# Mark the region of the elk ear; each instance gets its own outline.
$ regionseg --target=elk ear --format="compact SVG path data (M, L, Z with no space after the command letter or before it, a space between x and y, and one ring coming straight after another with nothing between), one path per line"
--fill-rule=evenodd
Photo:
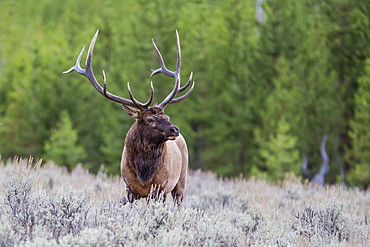
M128 107L127 106L122 104L122 106L123 108L130 117L136 119L139 117L139 111L135 109Z

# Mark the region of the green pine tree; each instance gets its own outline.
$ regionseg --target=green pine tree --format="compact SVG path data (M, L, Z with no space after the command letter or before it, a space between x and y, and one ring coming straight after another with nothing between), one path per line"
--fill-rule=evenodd
M62 111L59 121L56 127L51 132L50 138L45 143L44 148L45 154L44 158L48 161L52 161L61 166L66 166L69 171L70 171L80 162L85 159L87 154L82 146L77 143L78 139L77 130L73 129L71 120L67 111Z
M367 188L370 184L370 150L369 146L370 142L370 59L367 59L365 70L363 75L358 79L359 87L355 95L355 105L354 118L350 122L351 131L350 129L349 134L353 141L352 149L348 154L347 160L351 163L351 169L347 177L349 184Z
M351 140L352 136L356 131L354 129L354 123L366 125L366 122L360 122L359 116L354 116L354 114L360 114L358 108L360 103L356 99L357 90L361 89L360 82L357 80L364 74L365 66L365 61L368 57L370 53L370 1L356 0L329 0L320 2L320 8L325 25L331 64L337 75L337 83L340 87L337 93L340 96L343 103L343 115L339 121L342 125L338 151L349 164L353 164L359 162L356 157L349 158L353 155L353 150ZM356 179L352 170L352 179L358 181L352 184L365 186L368 182L365 170L356 165L357 175L366 176L362 179ZM353 146L364 146L358 143L360 141L355 139ZM363 156L361 155L360 161L363 162ZM360 154L355 150L356 156ZM360 96L364 93L360 91ZM350 132L355 132L349 136ZM353 158L357 161L352 162ZM363 174L361 170L364 170Z
M291 129L290 125L283 116L278 122L276 132L270 135L267 141L263 141L259 150L260 155L265 161L263 167L253 167L251 175L262 177L274 180L281 180L285 177L286 173L293 173L298 174L299 170L300 158L299 150L297 148L297 144L298 138L290 133Z
M261 126L255 129L255 137L260 149L255 159L255 165L252 170L253 175L259 175L264 174L264 178L277 179L282 179L287 171L291 171L298 175L299 169L299 136L298 125L302 130L306 130L305 121L306 116L302 110L303 106L301 85L296 73L291 68L291 63L283 57L276 62L276 69L279 75L273 79L275 87L274 90L266 99L267 109L261 110L261 114L263 117Z
M285 0L284 2L271 0L265 2L266 16L266 22L260 25L261 37L261 47L259 63L256 68L265 67L256 79L261 78L254 83L264 82L265 88L264 92L265 96L259 108L261 123L256 129L256 137L259 148L269 141L271 134L276 133L279 119L283 116L290 125L292 134L298 138L296 145L300 152L307 153L311 162L319 167L321 162L321 158L317 150L322 135L327 134L338 137L343 124L341 120L342 113L337 81L330 64L326 36L319 10L312 5L312 1L299 1ZM256 161L254 165L261 169L266 166L265 159L260 152L256 152ZM330 140L329 156L334 156L338 151L334 148L339 145L334 142L338 139L334 138ZM291 164L291 170L296 170L297 164Z

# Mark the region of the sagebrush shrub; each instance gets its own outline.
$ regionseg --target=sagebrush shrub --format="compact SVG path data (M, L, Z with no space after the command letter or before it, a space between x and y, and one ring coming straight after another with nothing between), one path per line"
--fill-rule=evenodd
M217 178L214 174L190 171L183 208L176 207L169 195L166 202L142 199L125 205L119 203L124 194L124 183L120 177L109 177L102 170L96 177L79 166L69 173L64 169L48 163L44 168L26 168L24 163L16 165L11 169L14 164L10 162L5 166L0 166L0 174L9 174L0 180L0 246L162 246L322 246L360 245L365 246L370 245L369 208L370 195L366 192L357 190L347 190L337 187L324 188L300 183L299 179L290 177L280 184L272 184L256 179L241 179L230 180Z
M307 206L304 210L297 212L296 217L298 219L299 225L298 229L300 234L306 237L311 241L313 239L318 240L318 239L322 242L330 243L334 236L339 242L348 241L350 236L350 231L349 227L352 223L350 219L346 217L343 211L345 206L335 197L331 198L325 202L312 206Z

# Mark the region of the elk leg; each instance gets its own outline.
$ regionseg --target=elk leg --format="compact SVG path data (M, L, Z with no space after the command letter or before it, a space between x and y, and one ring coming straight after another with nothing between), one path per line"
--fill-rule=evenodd
M129 186L126 180L127 179L123 179L126 185L126 197L124 197L120 200L120 204L121 202L124 206L127 202L133 203L134 200L139 199L139 197L137 193Z
M120 200L120 203L124 205L128 203L126 202L128 202L132 203L135 199L134 195L133 194L133 193L128 190L127 190L126 194L128 195L124 197Z
M179 189L179 183L171 192L171 194L173 198L173 200L175 204L176 205L180 206L182 204L183 198L183 188Z

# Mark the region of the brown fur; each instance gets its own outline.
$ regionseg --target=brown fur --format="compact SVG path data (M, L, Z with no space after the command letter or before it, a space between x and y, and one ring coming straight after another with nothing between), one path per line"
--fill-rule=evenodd
M136 120L128 132L125 139L125 145L122 156L121 165L121 172L127 188L127 197L130 202L143 197L148 197L153 186L160 192L167 194L171 192L176 202L182 203L188 164L188 152L185 140L181 134L170 138L177 138L174 140L168 140L170 134L169 129L175 127L169 120L168 116L163 113L163 110L154 106L144 111L137 110L123 106L127 113ZM153 119L150 123L146 119Z

